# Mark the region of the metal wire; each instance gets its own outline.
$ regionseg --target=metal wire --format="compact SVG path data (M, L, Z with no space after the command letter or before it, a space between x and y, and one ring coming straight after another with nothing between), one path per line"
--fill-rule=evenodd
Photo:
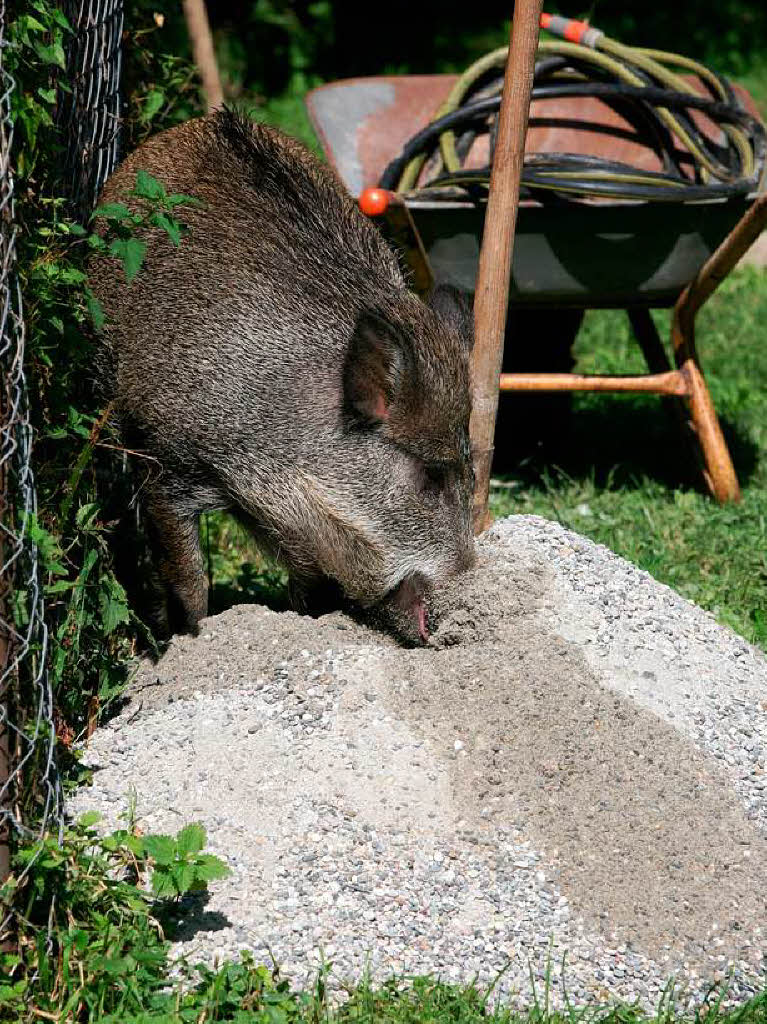
M67 57L67 80L72 92L60 91L59 127L66 142L65 177L64 185L74 213L84 218L91 212L101 188L117 162L120 138L120 107L121 43L124 19L124 0L67 0L64 5L64 12L74 31Z
M61 835L63 824L62 794L55 758L56 743L52 693L46 669L48 639L40 577L37 547L29 533L37 508L34 476L31 463L31 435L24 364L25 334L22 299L16 265L17 229L14 218L14 183L11 159L13 132L11 97L15 84L5 69L6 4L0 0L0 376L0 504L3 510L0 525L0 635L4 656L0 662L0 732L2 736L4 778L0 778L0 833L8 846L9 840L28 839L50 833ZM0 944L7 936L14 914L4 906L0 926ZM22 808L34 805L33 826L28 825Z
M25 371L25 328L17 262L12 155L13 131L11 97L16 86L4 62L8 13L5 0L0 2L0 875L7 871L9 849L22 841L53 834L61 840L64 821L62 790L56 763L56 733L53 696L47 672L48 638L37 546L33 539L37 502L31 455L32 432L29 415ZM69 42L67 70L59 83L58 125L65 146L64 185L74 215L88 216L106 179L117 162L119 139L121 48L123 0L67 0L63 9L73 29ZM11 904L0 906L0 946L12 935L14 911ZM33 865L27 862L19 882Z

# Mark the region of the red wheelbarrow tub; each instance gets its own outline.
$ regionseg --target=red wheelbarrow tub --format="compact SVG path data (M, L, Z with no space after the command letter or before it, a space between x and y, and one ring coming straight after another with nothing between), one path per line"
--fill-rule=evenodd
M614 307L671 305L744 213L757 194L737 199L671 203L648 203L604 201L545 204L527 199L520 203L512 272L512 300L519 306ZM377 184L386 164L400 152L406 141L432 119L457 78L452 75L362 77L330 83L310 92L306 101L309 116L326 155L353 196ZM599 99L586 97L533 101L525 151L593 154L650 170L662 170L657 154L638 138L633 127ZM413 198L407 201L437 279L474 292L484 217L484 203ZM487 139L480 139L469 155L468 166L487 165ZM699 128L715 140L722 135L703 115L695 115ZM758 113L748 93L736 86L736 92L750 113Z

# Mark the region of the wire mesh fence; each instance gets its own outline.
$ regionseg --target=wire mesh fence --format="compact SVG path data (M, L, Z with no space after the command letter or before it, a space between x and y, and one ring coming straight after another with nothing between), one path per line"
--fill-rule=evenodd
M8 875L10 852L18 841L49 834L61 835L64 817L61 786L56 763L56 733L53 696L46 668L48 639L35 528L37 504L32 458L32 438L25 371L25 327L17 261L18 230L14 215L12 95L18 85L7 70L8 26L14 10L0 0L0 803L0 882ZM118 157L123 0L68 0L63 8L71 26L66 69L58 83L58 126L66 156L63 164L64 184L73 215L86 218ZM0 906L0 946L7 941L12 931L13 913L10 902Z
M59 126L66 146L65 169L65 187L74 213L82 217L90 213L103 183L114 168L118 156L120 136L120 80L122 60L121 44L124 19L124 0L66 0L64 12L73 30L67 57L67 81L71 92L60 90Z
M10 848L14 837L28 837L62 829L61 791L55 760L55 733L52 695L46 670L47 637L37 549L31 535L36 511L36 493L31 461L31 435L25 374L25 329L16 253L17 228L14 216L14 181L11 163L13 135L11 96L15 85L5 66L7 5L0 0L0 364L2 375L0 390L0 633L0 872L7 874ZM5 907L0 926L0 943L4 940L12 916ZM34 804L34 813L27 817L26 809Z

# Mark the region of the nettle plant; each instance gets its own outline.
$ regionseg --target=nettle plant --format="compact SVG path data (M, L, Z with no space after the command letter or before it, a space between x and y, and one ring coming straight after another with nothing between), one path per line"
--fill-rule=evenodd
M18 907L15 950L0 949L0 1020L23 1022L42 1019L99 1022L110 1018L124 1022L149 1009L170 1014L184 1001L169 980L168 935L174 931L174 909L183 896L205 891L209 882L226 877L230 872L223 860L202 851L206 840L204 827L192 822L175 835L143 835L130 820L128 827L103 835L95 829L100 815L91 811L67 830L61 843L55 835L27 845L15 855L12 874L0 890L0 907L13 903ZM182 962L177 965L177 980L190 990L186 999L198 1012L180 1019L197 1019L208 1003L207 992L195 991L193 974Z
M16 86L9 93L14 131L11 165L14 169L17 264L24 302L29 409L34 431L33 460L39 511L26 525L40 552L50 637L49 668L57 706L59 738L68 744L125 685L128 659L143 628L130 614L126 593L114 575L109 540L119 511L131 503L133 493L122 468L125 457L94 387L94 329L103 325L103 314L87 287L87 262L102 257L119 259L128 282L140 272L147 246L136 234L146 226L163 231L178 245L185 231L178 209L191 198L169 195L160 182L140 173L127 202L105 205L85 226L72 219L60 175L66 148L56 118L60 94L68 90L66 50L73 32L60 4L52 0L32 0L11 7L6 17L3 65ZM169 40L157 7L146 0L126 2L124 77L128 110L123 130L127 148L150 132L200 113L192 65L182 58L162 52ZM25 604L21 598L15 604L19 627L24 627Z
M81 384L88 377L93 347L92 332L104 328L105 314L87 284L87 263L92 259L113 258L121 263L127 285L139 275L149 244L140 236L149 228L160 230L178 247L188 229L178 217L179 208L198 202L192 196L169 194L159 180L139 170L133 190L125 196L126 202L105 203L95 210L90 221L92 231L57 214L54 226L39 227L39 251L26 270L37 301L28 312L38 388L39 440L36 451L42 466L38 477L42 485L41 513L28 522L30 538L37 543L41 558L48 613L53 626L50 665L62 722L59 735L67 741L121 690L125 677L124 663L133 648L127 633L119 627L132 625L133 632L144 628L131 614L126 593L111 569L109 534L115 524L104 513L99 490L97 456L121 451L118 438L110 436L110 409L97 408L94 395ZM58 372L62 355L68 351L73 361L61 377Z
M188 228L174 215L177 208L186 205L196 205L200 202L193 197L179 193L168 195L161 182L145 171L139 170L136 176L135 188L124 198L137 200L140 208L134 211L122 202L104 203L97 207L92 216L92 220L105 222L106 229L103 234L92 233L88 237L88 245L94 253L114 257L121 261L127 282L131 283L140 270L147 252L147 242L136 236L138 232L148 227L156 227L164 232L177 248ZM90 307L96 326L103 326L103 316L93 296L88 293Z

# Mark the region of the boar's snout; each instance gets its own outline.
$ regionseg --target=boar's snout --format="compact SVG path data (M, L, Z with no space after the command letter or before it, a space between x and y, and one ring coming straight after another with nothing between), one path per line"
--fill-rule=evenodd
M433 582L423 572L411 572L379 602L379 616L384 620L384 624L396 634L401 641L411 645L425 644L429 642L431 629L436 625L431 602L433 590ZM470 541L459 554L447 576L454 576L466 571L474 565L476 557L473 545Z
M386 623L398 636L403 641L413 645L429 643L429 611L428 602L431 586L426 577L420 573L414 573L408 576L383 599L380 606L380 612Z

